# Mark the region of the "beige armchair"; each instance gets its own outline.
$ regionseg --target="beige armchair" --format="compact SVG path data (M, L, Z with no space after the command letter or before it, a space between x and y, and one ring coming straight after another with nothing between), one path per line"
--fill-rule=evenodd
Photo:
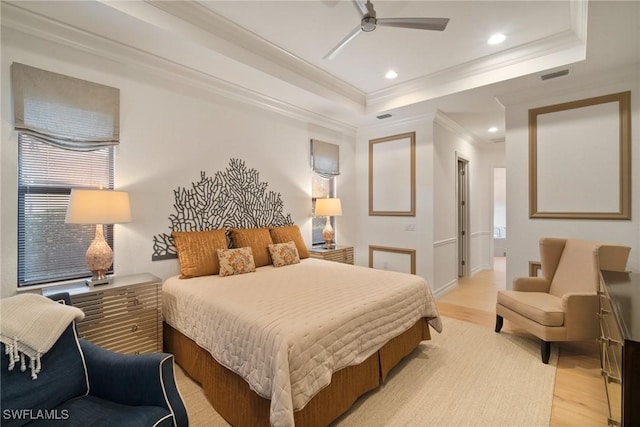
M500 290L497 295L495 332L500 332L505 318L541 339L541 351L543 363L548 363L550 352L550 343L554 341L575 341L595 339L599 337L598 304L599 270L625 271L630 247L574 239L542 238L540 242L542 277L528 277L516 278L513 283L513 290Z

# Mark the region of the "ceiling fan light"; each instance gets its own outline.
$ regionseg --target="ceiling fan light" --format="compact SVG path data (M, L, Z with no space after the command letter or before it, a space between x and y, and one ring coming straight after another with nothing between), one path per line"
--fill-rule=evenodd
M495 33L497 34L493 34L488 40L487 43L491 45L496 45L501 43L505 41L506 40L506 36L504 34L500 33Z

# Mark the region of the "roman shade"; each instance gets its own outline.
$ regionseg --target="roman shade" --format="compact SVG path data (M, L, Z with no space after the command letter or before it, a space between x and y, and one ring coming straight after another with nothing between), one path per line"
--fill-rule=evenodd
M330 178L340 174L339 167L339 147L337 144L333 144L313 139L311 139L311 162L313 171L325 178Z
M89 151L119 144L119 89L55 73L18 63L13 63L11 67L13 93L15 129L38 140L61 148L79 151Z

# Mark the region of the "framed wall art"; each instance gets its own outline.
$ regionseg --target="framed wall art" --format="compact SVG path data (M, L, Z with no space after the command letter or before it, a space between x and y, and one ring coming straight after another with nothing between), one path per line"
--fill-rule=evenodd
M369 245L369 267L379 269L403 272L411 274L416 274L416 249L409 249L392 247Z
M631 218L631 144L630 91L533 109L529 110L529 192L530 218L599 219L620 219L627 220Z
M369 140L369 216L415 216L415 132L411 132L392 136Z

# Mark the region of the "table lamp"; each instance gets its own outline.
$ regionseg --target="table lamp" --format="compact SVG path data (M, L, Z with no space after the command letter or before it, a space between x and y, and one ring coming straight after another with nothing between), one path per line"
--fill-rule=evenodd
M131 222L129 196L127 192L101 189L72 189L66 214L65 223L78 224L95 224L96 228L95 237L86 253L86 261L88 268L92 273L92 278L85 281L87 285L92 286L110 283L111 279L105 275L113 263L113 252L104 238L103 229L103 224L114 224Z
M326 249L331 249L335 234L330 222L330 216L341 216L342 214L341 202L339 198L316 198L315 212L315 216L326 216L326 223L322 233Z

